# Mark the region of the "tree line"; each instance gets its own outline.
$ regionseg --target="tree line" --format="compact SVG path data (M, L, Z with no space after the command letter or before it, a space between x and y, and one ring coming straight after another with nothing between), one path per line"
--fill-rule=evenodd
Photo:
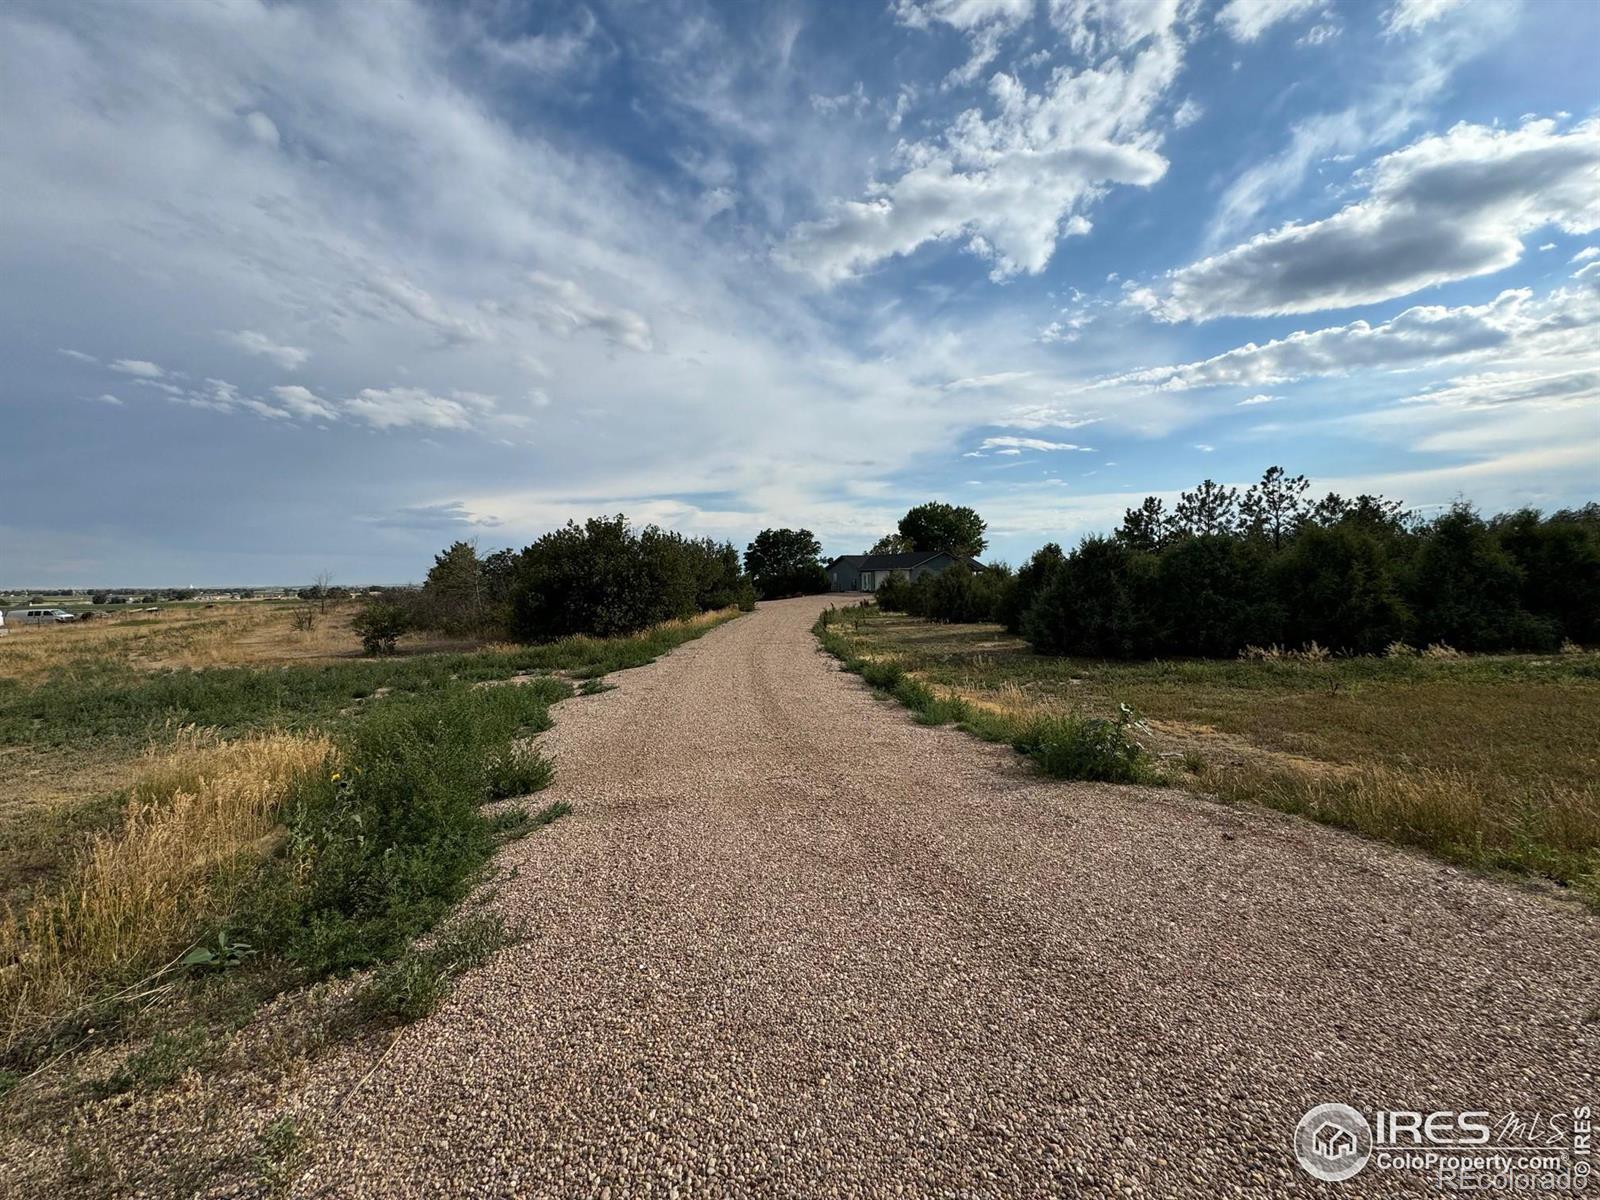
M1545 515L1528 508L1485 519L1464 501L1429 519L1406 512L1402 504L1377 495L1308 497L1308 482L1275 466L1245 492L1206 480L1170 509L1156 496L1127 511L1114 534L1087 536L1070 552L1048 543L1014 573L1002 565L974 572L959 568L909 584L897 579L878 589L879 606L945 621L998 620L1041 653L1127 658L1173 655L1227 657L1249 646L1319 646L1342 653L1377 653L1397 644L1419 647L1441 643L1462 651L1553 650L1565 642L1600 643L1600 503Z
M407 631L430 630L458 635L498 635L529 641L548 641L579 634L601 637L630 633L664 621L733 606L749 609L756 600L819 593L829 588L819 540L808 529L764 529L739 553L732 543L689 537L654 526L635 529L623 515L570 522L519 551L507 548L480 555L475 544L459 540L437 555L421 587L385 589L356 616L354 626L369 651L386 654ZM958 541L975 553L983 548L983 523L974 511L931 502L908 511L896 535L907 548L943 548Z

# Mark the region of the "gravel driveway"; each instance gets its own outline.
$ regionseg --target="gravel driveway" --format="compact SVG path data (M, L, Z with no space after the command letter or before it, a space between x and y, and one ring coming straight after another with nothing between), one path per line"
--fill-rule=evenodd
M494 901L529 938L462 979L442 1011L411 1028L318 1142L297 1191L305 1196L626 1195L940 1196L1433 1194L1422 1177L1369 1169L1344 1185L1316 1184L1293 1163L1288 1140L1301 1113L1322 1100L1373 1108L1553 1109L1593 1100L1600 1043L1600 922L1566 905L1289 817L1217 806L1176 792L1048 782L1012 754L954 731L919 727L818 651L808 630L825 598L775 602L615 681L618 690L562 705L546 742L573 815L502 853L515 874Z

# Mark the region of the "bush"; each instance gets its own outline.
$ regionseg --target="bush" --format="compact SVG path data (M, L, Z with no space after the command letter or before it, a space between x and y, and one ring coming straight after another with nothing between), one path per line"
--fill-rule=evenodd
M1046 773L1058 778L1123 783L1153 782L1154 774L1145 751L1128 733L1138 718L1127 705L1120 705L1118 719L1106 720L1073 715L1041 717L1033 720L1013 742L1014 748L1034 759Z
M326 769L301 780L287 803L288 852L263 887L255 906L256 931L245 940L284 955L311 976L367 965L392 955L460 899L496 844L495 831L478 807L507 786L520 786L534 771L526 761L510 765L515 739L548 726L548 702L566 689L554 683L475 688L462 683L440 693L384 700L343 741Z
M884 612L907 612L910 601L912 584L903 575L891 574L876 588L874 596L877 607Z
M395 653L398 639L411 628L410 616L404 608L397 604L380 600L368 604L352 621L352 628L360 638L365 653L375 657Z
M994 619L1014 635L1022 633L1024 616L1043 590L1047 587L1066 558L1059 545L1049 542L1033 554L1027 563L1005 582L996 601Z

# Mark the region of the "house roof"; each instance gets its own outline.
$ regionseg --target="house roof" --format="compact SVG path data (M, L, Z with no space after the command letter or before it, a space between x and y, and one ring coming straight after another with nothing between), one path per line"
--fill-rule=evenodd
M828 564L830 568L841 565L846 565L869 571L911 568L941 557L953 557L943 551L925 552L912 552L839 556ZM981 566L975 559L959 559L975 569Z

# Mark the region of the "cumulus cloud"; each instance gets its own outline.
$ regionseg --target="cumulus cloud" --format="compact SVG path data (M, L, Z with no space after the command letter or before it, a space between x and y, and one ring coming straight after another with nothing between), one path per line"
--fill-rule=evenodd
M246 330L222 334L227 341L247 353L267 358L285 370L293 370L303 365L310 357L309 352L304 349L275 342L257 331Z
M966 110L936 138L899 145L893 160L898 174L873 182L865 199L836 201L823 218L797 225L785 246L784 261L831 285L932 242L956 242L991 262L994 279L1043 271L1061 238L1086 234L1092 228L1085 212L1110 184L1150 186L1166 172L1153 120L1183 62L1183 45L1174 28L1176 5L1160 3L1138 9L1148 23L1129 27L1122 7L1086 3L1057 6L1070 40L1105 45L1117 52L1085 70L1057 67L1041 90L1031 93L1017 76L997 72L988 83L988 115L977 107ZM950 11L968 16L965 6L953 5Z
M1237 402L1237 406L1243 407L1264 405L1276 401L1278 397L1265 393L1259 393L1243 398Z
M1230 0L1217 12L1217 22L1234 40L1244 43L1253 42L1269 29L1319 7L1323 0Z
M1102 386L1145 386L1171 390L1217 386L1264 386L1364 369L1395 370L1470 356L1502 352L1571 353L1593 343L1600 330L1600 293L1590 286L1560 288L1537 300L1528 289L1507 290L1488 303L1474 306L1415 306L1378 325L1363 321L1293 334L1258 345L1252 342L1203 360L1124 373L1103 381Z
M152 362L146 360L124 359L116 359L110 365L112 370L135 377L153 379L162 377L164 373L161 367Z
M1590 120L1562 133L1552 121L1533 121L1512 132L1464 123L1381 158L1367 174L1367 196L1323 220L1289 224L1171 273L1130 297L1164 321L1293 314L1383 301L1441 283L1500 271L1520 259L1525 234L1552 225L1573 234L1600 227L1600 191L1593 183L1600 161L1600 121Z
M1575 253L1569 261L1572 263L1586 262L1600 255L1600 248L1590 246L1582 249Z

